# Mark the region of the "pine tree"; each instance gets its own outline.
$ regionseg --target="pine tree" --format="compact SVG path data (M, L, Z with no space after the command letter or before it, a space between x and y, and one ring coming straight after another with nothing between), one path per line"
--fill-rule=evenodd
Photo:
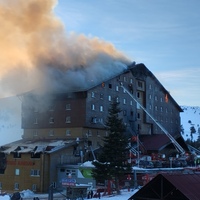
M103 150L98 159L98 161L94 161L93 163L95 167L93 171L93 176L97 181L114 180L117 192L119 193L119 181L123 178L124 178L126 174L131 172L131 166L128 162L129 150L128 146L129 142L128 137L125 133L125 127L123 121L119 116L119 115L121 111L119 107L119 103L113 101L108 111L109 111L108 118L107 116L106 126L108 130L108 136L105 136L103 140L104 142Z

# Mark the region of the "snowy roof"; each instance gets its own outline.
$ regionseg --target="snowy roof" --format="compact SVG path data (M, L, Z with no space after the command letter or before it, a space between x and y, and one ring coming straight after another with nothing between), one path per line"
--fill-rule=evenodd
M94 166L92 163L92 161L88 161L84 162L84 163L80 165L80 167L84 167L93 168Z
M0 151L6 153L6 154L10 154L11 152L26 153L31 152L38 153L43 152L48 153L52 153L61 149L64 148L71 146L76 143L76 142L75 138L74 140L26 140L22 139L5 145L3 146L1 146L1 150Z

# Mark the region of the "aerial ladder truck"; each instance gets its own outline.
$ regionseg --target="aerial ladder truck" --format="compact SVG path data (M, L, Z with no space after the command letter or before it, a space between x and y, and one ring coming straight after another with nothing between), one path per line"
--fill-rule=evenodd
M165 134L170 140L173 144L178 152L179 152L181 156L184 156L185 155L185 151L181 146L174 138L156 119L146 110L144 106L142 106L132 94L124 87L122 83L120 83L120 85L123 89L137 104L154 122Z

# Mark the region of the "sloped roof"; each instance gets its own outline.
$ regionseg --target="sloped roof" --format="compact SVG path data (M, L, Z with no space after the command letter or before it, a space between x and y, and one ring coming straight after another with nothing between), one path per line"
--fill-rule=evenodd
M167 174L160 174L155 177L148 183L144 186L137 192L129 198L129 200L150 199L155 199L159 200L167 199L171 199L192 200L199 200L200 198L200 174L187 174L179 173L177 174L173 173L169 174L165 173Z
M0 151L4 153L9 154L13 152L24 153L32 152L37 153L43 152L48 153L52 153L59 150L73 145L76 144L76 139L72 140L50 140L26 140L22 139L2 146Z
M141 135L139 138L143 148L148 151L160 151L167 147L169 145L173 144L171 140L164 134L155 134L153 135ZM183 139L179 133L179 137L178 134L176 138L174 138L185 151L189 151L188 147L184 140Z
M194 200L199 200L200 198L200 174L176 174L178 175L170 174L162 174L162 176L163 176L171 183L189 199Z
M134 63L136 62L132 62L132 63L128 65L124 63L124 64L126 67L127 68L122 68L119 70L115 71L115 69L114 68L111 74L107 73L103 76L97 77L99 78L95 81L93 81L85 82L85 86L84 84L79 85L81 84L74 85L68 88L67 89L66 91L54 90L49 90L49 95L54 94L58 94L56 95L70 93L75 93L87 91L109 80L119 76L120 75L129 71L130 71L130 69L134 68L136 64ZM21 96L31 95L36 92L36 94L38 94L37 92L41 90L38 88L21 94ZM80 73L81 72L82 69L80 69ZM82 72L85 73L83 70ZM46 92L45 96L47 94Z
M178 105L178 104L173 98L170 94L169 91L168 92L165 88L156 77L143 63L138 63L140 64L136 64L135 67L131 69L132 73L136 72L140 72L141 74L145 74L147 76L152 77L152 80L153 78L158 85L159 85L161 90L166 94L167 94L168 97L174 104L180 112L183 112L182 108Z
M172 142L170 140L165 134L156 134L154 135L150 135L140 136L140 140L143 146L146 150L153 151L159 151L163 149Z

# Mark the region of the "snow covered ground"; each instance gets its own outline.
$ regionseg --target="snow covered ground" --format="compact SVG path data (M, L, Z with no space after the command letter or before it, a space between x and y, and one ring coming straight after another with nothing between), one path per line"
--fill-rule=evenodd
M102 196L101 197L100 199L105 200L127 200L134 194L139 190L137 189L133 190L129 190L131 191L125 190L121 190L121 194L119 195ZM23 198L24 200L29 199L29 200L34 198L34 196L37 197L42 200L44 199L48 199L48 194L42 194L36 195L36 194L34 195L30 194L30 196L25 196L27 197ZM5 196L0 196L0 200L10 200L10 196L8 195L3 195ZM59 199L59 198L59 194L54 194L54 199ZM99 198L91 198L94 199L94 200ZM63 199L63 197L60 198L61 199ZM84 198L84 200L86 199L88 198Z

